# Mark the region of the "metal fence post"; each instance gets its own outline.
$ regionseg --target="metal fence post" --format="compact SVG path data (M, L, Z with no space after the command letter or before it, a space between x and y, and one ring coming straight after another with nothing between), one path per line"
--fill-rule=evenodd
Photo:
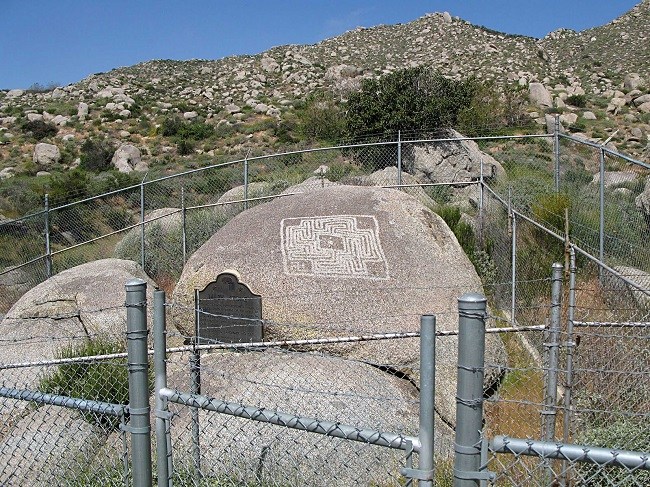
M468 293L458 298L459 320L457 387L456 404L456 423L454 473L454 487L478 487L481 480L487 479L488 475L479 471L481 464L484 360L485 340L486 299L482 294Z
M552 441L555 436L555 431L557 411L557 396L559 357L559 340L561 309L561 297L563 274L564 266L559 263L553 263L552 268L551 306L548 339L544 346L547 348L548 364L546 380L545 406L542 413L543 417L543 428L542 435L543 441Z
M200 325L200 318L201 312L199 306L199 290L195 289L195 335L192 342L193 348L189 361L191 384L191 388L190 392L193 394L201 394L200 381L200 351L195 347L198 345ZM199 417L199 410L195 407L191 408L192 431L193 459L194 467L197 478L201 478L200 432Z
M574 320L576 304L576 260L575 249L571 245L570 250L569 285L568 308L567 318L566 359L566 374L564 404L563 427L563 442L567 443L569 439L569 434L571 417L573 377L573 355L576 344L574 334Z
M559 116L555 114L554 125L554 141L555 175L555 191L559 193L560 187L560 129L560 125Z
M515 326L516 320L516 300L517 296L516 291L516 268L517 262L516 258L517 252L517 218L515 213L512 208L512 189L510 186L509 191L509 213L511 237L511 322L513 326Z
M186 214L185 199L184 186L181 189L181 207L182 229L182 241L183 263L185 264L187 261L187 241L186 218Z
M141 266L144 271L145 267L145 206L144 183L146 176L141 180L140 191L140 206L141 228Z
M422 487L433 487L434 463L434 427L435 405L435 348L436 318L432 315L425 315L421 317L420 334L420 390L419 435L421 447L419 454L419 469L424 476L418 485Z
M244 181L244 209L247 210L248 208L248 200L249 172L248 161L247 156L244 160L244 175L243 173Z
M149 400L148 378L147 321L146 282L141 279L132 279L126 283L127 335L128 368L129 380L129 405L130 423L128 428L131 434L133 487L150 487L152 482L150 409Z
M157 289L154 293L154 315L153 319L154 339L155 398L156 428L157 474L159 487L171 486L171 453L170 446L168 402L159 395L158 391L167 387L166 346L166 325L165 302L165 292Z
M401 132L402 131L398 130L397 153L397 185L400 186L402 185L402 150L401 152L402 147L401 140Z
M604 263L604 238L605 216L605 150L601 146L600 151L600 167L599 171L600 175L599 190L599 261ZM599 265L599 279L602 284L603 267Z
M479 245L481 249L485 249L483 244L484 240L484 170L483 159L481 155L480 159L479 172L479 180L478 211L478 233Z
M50 236L49 213L49 194L45 194L44 204L45 206L45 213L44 211L45 219L45 248L46 254L45 258L46 270L46 277L49 278L52 276L52 257L50 243Z

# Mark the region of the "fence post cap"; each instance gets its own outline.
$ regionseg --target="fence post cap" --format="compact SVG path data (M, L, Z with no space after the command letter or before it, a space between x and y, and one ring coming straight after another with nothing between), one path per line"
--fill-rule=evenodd
M485 302L488 300L487 299L483 294L474 292L469 292L471 293L466 293L459 297L458 300L459 302L474 303L480 303Z
M146 281L142 279L138 278L133 278L128 281L125 285L128 291L129 289L130 288L142 286L146 286Z

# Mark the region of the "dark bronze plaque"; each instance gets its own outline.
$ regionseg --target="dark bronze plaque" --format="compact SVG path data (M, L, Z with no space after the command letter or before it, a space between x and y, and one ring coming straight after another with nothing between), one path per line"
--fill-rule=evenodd
M215 281L208 284L203 290L198 292L197 315L196 322L196 333L199 344L203 344L219 342L226 343L238 343L259 342L263 340L262 311L262 300L260 295L253 294L246 284L241 283L236 275L231 273L223 273L218 275Z

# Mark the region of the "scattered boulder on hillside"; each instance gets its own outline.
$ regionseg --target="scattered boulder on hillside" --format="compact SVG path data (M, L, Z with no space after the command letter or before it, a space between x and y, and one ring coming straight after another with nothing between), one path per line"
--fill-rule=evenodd
M77 115L80 121L84 121L88 115L89 113L89 108L88 104L84 102L80 102L78 105L77 110Z
M464 182L472 180L478 180L480 176L481 160L483 164L483 176L487 179L505 176L505 171L499 162L491 156L481 151L476 143L471 140L462 140L460 141L447 141L413 146L410 150L405 150L405 167L419 181L423 183L456 182ZM463 136L453 130L449 138L462 138Z
M124 340L126 323L125 294L124 287L126 282L134 278L146 279L150 301L155 285L134 262L116 259L104 259L73 267L55 275L28 291L12 306L0 324L0 332L6 340L1 348L2 362L7 363L54 359L57 350L68 344L82 341L99 335L112 337L116 340Z
M616 305L620 307L622 305L632 308L650 309L650 274L639 269L626 266L615 266L614 270L622 276L634 284L634 285L628 283L619 278L608 273L605 274L604 288L611 292L606 293L610 298L614 296L617 300L626 299L626 303L617 302Z
M537 82L529 83L529 96L531 103L541 107L549 108L553 106L553 102L552 97L550 93L542 83Z
M650 175L646 179L644 189L635 199L635 204L637 208L641 213L645 219L650 228Z
M33 162L44 168L48 168L60 161L61 155L59 148L55 145L41 142L36 144L33 153Z
M637 173L626 171L604 171L604 187L609 188L636 181L638 177ZM600 184L600 173L595 173L591 182L591 183L596 185Z
M128 173L134 171L144 171L148 170L148 165L142 161L140 150L136 147L130 144L122 144L115 152L111 161L113 165L119 172Z
M396 190L367 187L335 186L274 200L239 214L196 251L188 261L174 291L173 323L183 333L190 336L194 330L192 309L195 289L202 289L227 269L235 269L254 293L261 295L266 338L271 339L294 339L372 333L418 331L421 314L439 313L438 330L457 330L457 297L468 291L481 291L481 282L474 268L444 221L412 197ZM390 364L393 369L416 378L419 358L419 341L409 339L396 341L379 341L333 346L333 352L373 363ZM439 349L439 412L447 418L453 418L455 408L456 338L450 336ZM504 349L498 337L490 337L487 345L489 361L504 363Z
M299 353L278 349L261 352L215 353L201 355L201 393L207 396L248 406L263 408L270 415L271 410L369 429L415 436L418 423L418 395L416 387L408 381L386 373L371 365L316 353ZM241 485L260 482L255 473L260 472L265 484L275 484L289 478L302 485L356 485L362 476L364 483L383 484L389 475L396 475L403 461L403 452L325 437L321 435L200 411L199 420L206 445L204 461L213 468L212 474L236 480ZM184 408L172 427L173 443L180 445L174 458L175 464L190 467L192 446L189 408ZM440 421L436 421L436 449L447 452L451 442L451 429ZM189 390L189 374L186 366L169 378L170 387Z
M634 90L644 86L646 81L637 73L630 73L625 76L624 81L624 88L627 90Z

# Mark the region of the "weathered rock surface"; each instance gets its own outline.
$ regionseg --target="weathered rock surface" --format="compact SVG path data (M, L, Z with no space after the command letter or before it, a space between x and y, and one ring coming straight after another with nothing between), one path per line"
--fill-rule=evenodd
M153 295L154 284L134 262L116 259L104 259L81 265L61 272L28 291L14 304L0 324L0 332L6 339L2 347L2 362L7 363L54 359L57 350L66 345L100 335L112 337L117 340L123 340L126 328L125 283L134 278L145 279L148 283L149 301Z
M148 165L142 161L140 150L136 147L130 144L122 144L115 152L111 161L113 165L119 172L128 173L134 171L145 171L148 169Z
M61 158L61 154L59 149L56 145L45 143L37 143L34 149L33 156L33 162L37 164L42 167L47 168L59 162Z
M618 171L604 171L604 186L608 188L636 181L638 177L637 173L632 172ZM591 184L600 184L600 173L596 173L593 177Z
M531 103L532 103L541 107L553 107L553 102L552 97L550 93L542 83L534 82L529 84L529 95Z
M239 214L219 231L190 258L174 291L174 300L180 305L174 311L174 325L188 335L193 333L193 314L194 290L203 288L225 269L235 269L254 293L262 295L266 337L270 339L291 339L371 333L418 331L420 314L439 313L438 329L445 330L457 329L457 298L466 291L481 291L481 281L453 234L442 220L412 197L395 190L364 187L338 186L278 199ZM380 341L333 347L336 353L386 365L417 377L418 341L409 339L397 341ZM439 411L450 419L454 413L456 340L449 337L439 349ZM489 338L488 354L494 361L505 360L499 338Z
M408 381L385 373L367 364L314 353L299 353L275 349L262 352L205 354L201 357L202 377L201 386L202 394L229 402L264 409L269 416L275 411L359 427L412 435L418 430L418 395L416 387ZM397 472L404 453L328 438L323 436L201 411L199 417L203 436L213 447L205 449L205 464L229 478L237 479L242 485L255 480L255 471L261 471L265 483L272 484L289 477L306 485L320 485L328 478L330 485L355 485L362 470L364 483L380 483ZM191 440L188 409L184 408L181 417L175 419L172 431L175 443L180 445L175 461L180 465L191 466ZM436 424L436 446L440 449L449 449L451 430L439 420ZM189 389L189 376L185 367L170 377L169 386L183 390Z
M396 166L391 166L367 176L361 176L349 178L344 181L348 184L366 186L389 186L398 184L398 170ZM410 188L406 187L399 190L414 197L422 204L431 209L435 207L436 203L425 191L422 187L414 187ZM401 184L405 185L414 184L421 184L414 176L408 173L402 172L401 177Z
M7 419L3 424L2 435L0 439L0 485L63 485L77 482L90 483L92 479L80 477L80 471L89 468L97 448L105 439L105 434L102 429L89 423L80 412L61 407L51 406L43 406L24 413L24 417Z
M644 189L635 199L635 204L637 208L641 213L644 217L650 229L650 176L646 178Z
M481 161L483 165L483 174L486 179L504 176L505 171L499 162L491 156L481 151L476 143L470 139L459 142L438 142L434 144L417 145L409 149L405 155L405 168L419 181L425 183L431 182L435 183L444 182L463 182L480 179ZM458 132L452 131L450 137L463 137Z

